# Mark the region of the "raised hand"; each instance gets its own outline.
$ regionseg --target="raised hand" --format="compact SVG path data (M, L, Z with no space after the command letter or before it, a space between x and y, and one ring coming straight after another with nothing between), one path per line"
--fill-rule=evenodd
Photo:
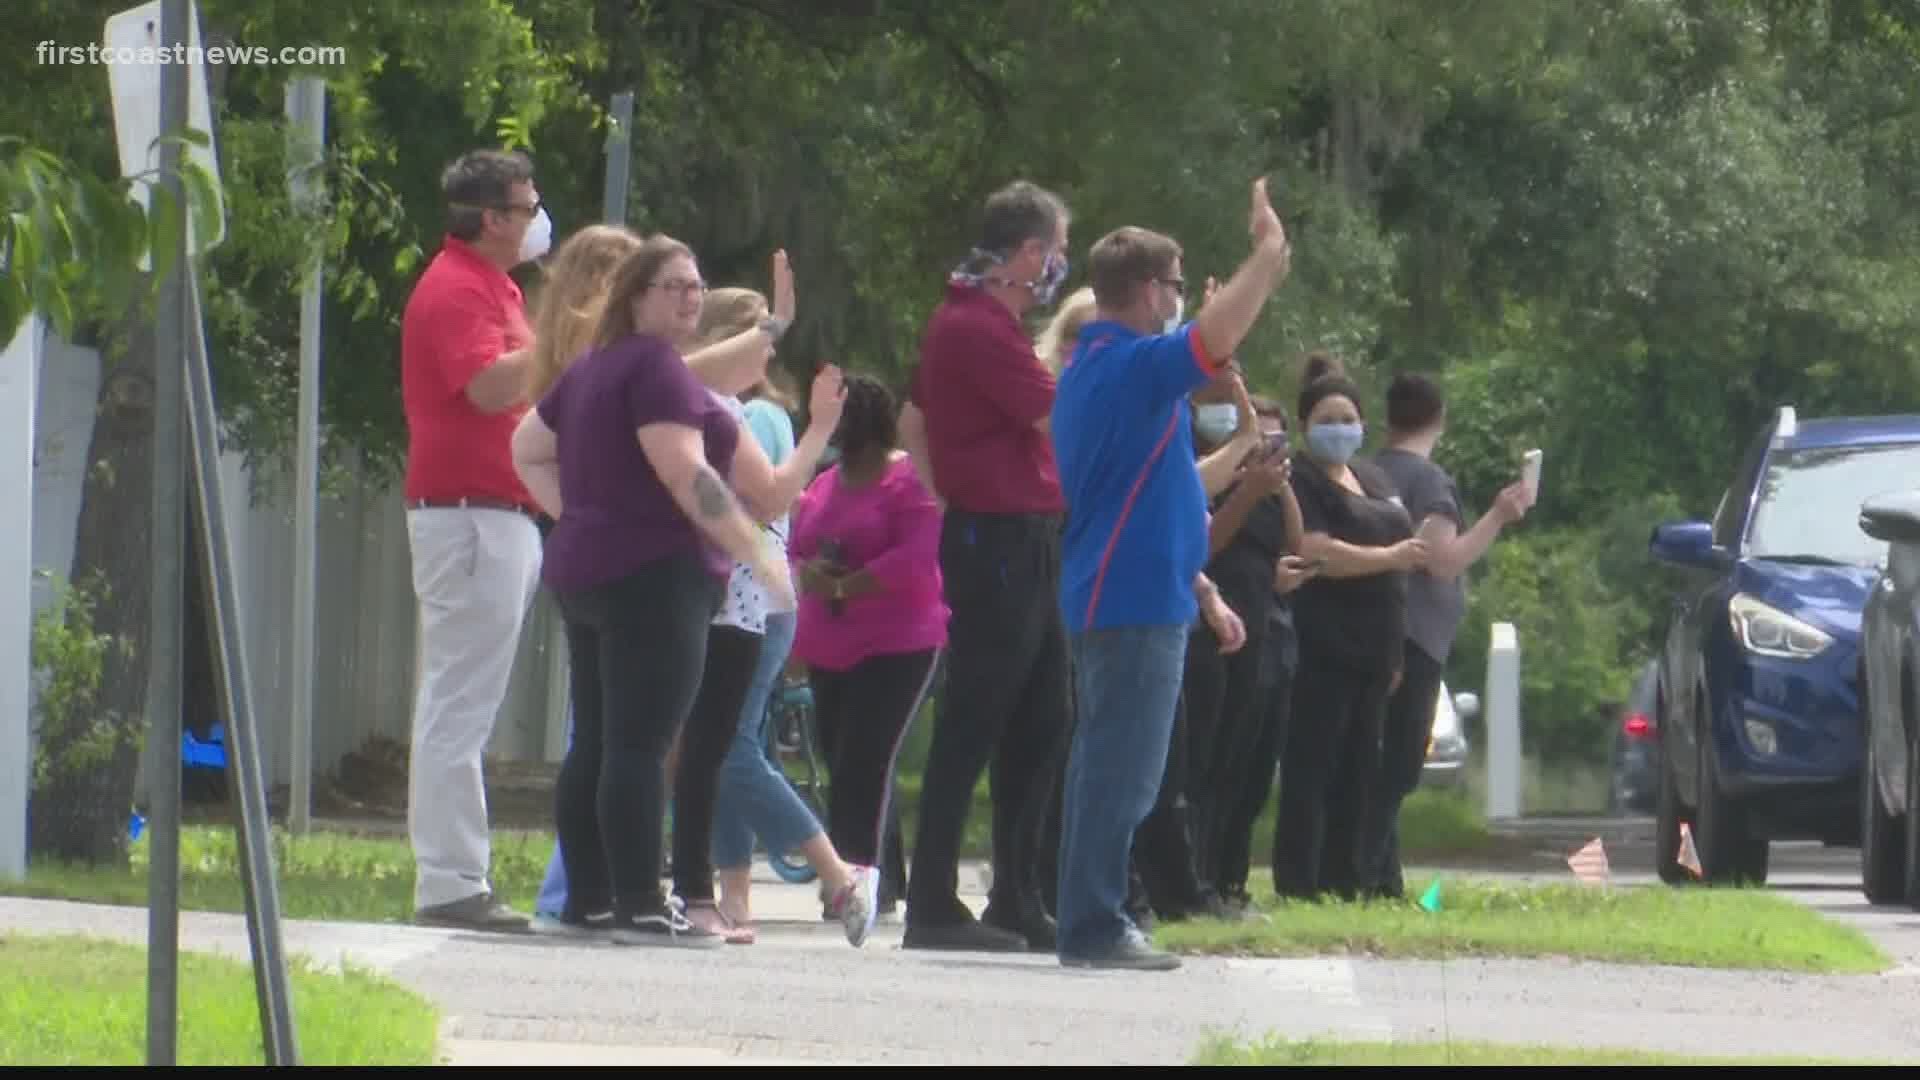
M810 424L823 424L830 428L837 424L844 408L846 393L843 372L834 364L825 364L815 376L811 390L808 415Z
M1250 230L1256 245L1285 247L1287 243L1284 229L1270 202L1266 178L1262 176L1253 182Z
M773 303L772 314L785 325L791 325L796 313L796 304L793 275L786 252L782 249L774 252L772 258Z
M1523 518L1532 505L1531 495L1524 481L1517 481L1503 489L1495 499L1493 507L1503 523L1510 524L1517 522Z

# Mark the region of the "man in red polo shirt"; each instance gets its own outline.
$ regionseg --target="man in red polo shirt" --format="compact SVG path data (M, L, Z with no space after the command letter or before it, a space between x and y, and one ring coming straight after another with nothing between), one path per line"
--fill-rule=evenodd
M1021 180L992 195L985 204L980 245L953 275L924 332L919 366L902 419L902 438L927 484L946 506L939 558L951 615L946 675L921 792L920 821L908 888L905 948L1052 951L1054 930L1043 901L1040 842L1070 711L1068 650L1058 598L1062 498L1047 426L1056 382L1037 356L1021 316L1052 301L1067 272L1069 211L1059 196ZM990 763L993 801L992 884L988 909L978 921L957 897L957 860L973 791Z
M405 491L420 637L410 756L409 831L416 862L415 915L423 923L525 933L531 921L494 899L488 875L491 848L481 760L507 688L523 620L537 585L541 548L534 507L511 462L510 436L525 411L526 360L532 340L521 291L506 271L546 253L552 229L534 186L531 163L521 154L482 150L465 154L444 171L441 184L449 215L448 234L410 296L402 321L402 383L409 438Z

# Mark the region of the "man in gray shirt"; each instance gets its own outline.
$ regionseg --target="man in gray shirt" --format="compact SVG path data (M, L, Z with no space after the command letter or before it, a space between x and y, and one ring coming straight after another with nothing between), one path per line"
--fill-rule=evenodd
M1526 485L1517 481L1501 491L1490 511L1467 529L1454 480L1430 458L1445 427L1445 403L1435 381L1416 372L1396 376L1387 393L1388 441L1374 462L1392 478L1419 538L1428 543L1430 555L1425 568L1408 574L1406 609L1407 638L1404 664L1388 707L1379 784L1369 807L1366 844L1377 869L1370 892L1394 898L1404 894L1396 823L1402 801L1418 786L1432 729L1444 667L1466 608L1465 572L1483 555L1505 526L1522 519L1530 504Z

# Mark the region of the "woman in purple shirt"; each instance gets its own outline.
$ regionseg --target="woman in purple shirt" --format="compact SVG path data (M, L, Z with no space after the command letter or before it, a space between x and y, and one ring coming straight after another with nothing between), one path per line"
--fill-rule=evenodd
M828 834L843 858L860 867L878 867L896 758L908 727L921 706L946 637L949 610L944 600L938 553L942 514L907 454L897 448L894 400L884 385L869 375L846 377L846 400L836 438L840 460L816 479L794 507L789 551L802 589L793 655L807 665L820 736L830 762Z
M514 433L513 458L526 486L556 524L546 543L543 576L565 619L576 730L556 785L557 829L569 887L563 922L586 928L590 916L612 909L612 940L622 944L719 945L720 937L694 926L668 904L660 882L665 753L692 706L705 662L708 631L734 560L752 565L775 607L790 607L794 599L789 571L732 492L737 488L750 503L770 484L770 467L752 439L742 440L734 417L696 378L677 349L697 328L706 288L691 250L671 237L652 236L615 272L590 352L571 364Z

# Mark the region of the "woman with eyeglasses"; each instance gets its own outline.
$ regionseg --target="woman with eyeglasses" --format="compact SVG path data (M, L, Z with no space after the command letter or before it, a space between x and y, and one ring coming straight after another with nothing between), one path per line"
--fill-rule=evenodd
M717 946L722 938L692 923L669 903L660 882L665 754L692 709L706 660L710 625L734 561L750 564L767 590L771 607L790 609L795 601L786 562L764 539L749 506L769 519L777 484L764 454L689 367L681 351L697 330L705 290L694 255L682 242L658 234L646 240L614 273L588 352L572 362L516 430L512 444L516 469L543 510L557 521L544 550L543 578L558 602L568 636L575 732L556 786L557 824L569 891L560 921L584 931L599 927L588 916L611 909L610 936L618 944ZM773 321L740 334L760 337L760 375L781 325ZM792 292L777 257L776 291Z

